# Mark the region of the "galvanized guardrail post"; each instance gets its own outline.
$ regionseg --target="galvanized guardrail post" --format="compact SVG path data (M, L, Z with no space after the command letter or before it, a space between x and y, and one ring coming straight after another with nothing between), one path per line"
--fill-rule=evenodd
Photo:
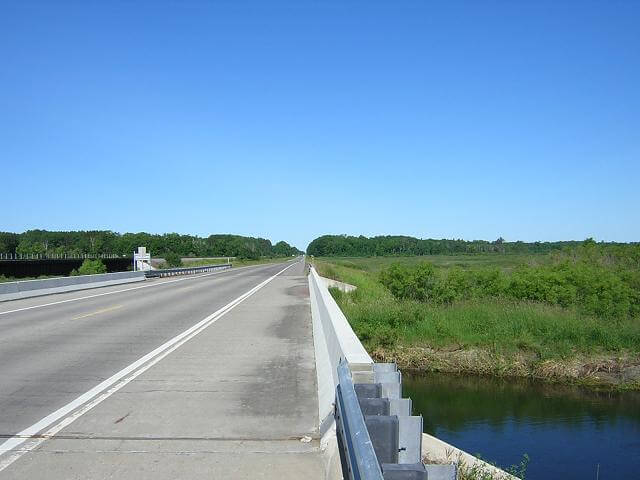
M402 376L395 363L373 363L373 378L358 376L364 383L353 383L359 371L352 372L348 363L342 358L337 368L338 382L336 389L335 416L339 450L345 479L424 480L432 477L436 480L455 480L457 474L455 465L423 465L421 452L423 421L422 416L412 416L411 398L402 398Z
M346 361L342 360L337 368L339 383L336 389L336 425L344 478L354 480L383 480L382 473L358 400L353 384L350 370Z

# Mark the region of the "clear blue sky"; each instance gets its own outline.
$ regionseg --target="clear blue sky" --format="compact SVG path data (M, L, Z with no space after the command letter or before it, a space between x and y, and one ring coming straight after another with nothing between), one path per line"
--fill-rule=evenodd
M437 238L549 240L595 238L599 240L640 241L640 1L412 1L313 2L294 0L286 2L46 2L0 1L0 159L2 175L2 208L0 230L17 231L36 228L194 233L204 235L229 232L289 241L302 249L321 233L400 234Z

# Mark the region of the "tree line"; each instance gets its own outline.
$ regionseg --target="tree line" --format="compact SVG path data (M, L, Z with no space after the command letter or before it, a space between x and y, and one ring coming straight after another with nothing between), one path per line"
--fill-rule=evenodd
M145 246L152 255L159 257L172 253L181 256L205 257L226 256L254 259L265 257L273 257L297 255L303 253L283 240L274 245L268 239L228 234L216 234L205 237L172 233L161 234L139 233L120 233L102 230L86 231L62 231L30 230L23 233L0 232L0 252L5 253L56 255L111 254L130 255L140 246Z
M307 248L307 254L317 256L349 256L356 257L379 256L416 256L442 254L502 253L546 253L568 247L574 247L581 244L581 241L535 242L524 242L520 241L508 242L501 237L494 241L478 240L467 241L460 239L420 239L408 236L378 236L374 237L338 235L324 235L313 240Z

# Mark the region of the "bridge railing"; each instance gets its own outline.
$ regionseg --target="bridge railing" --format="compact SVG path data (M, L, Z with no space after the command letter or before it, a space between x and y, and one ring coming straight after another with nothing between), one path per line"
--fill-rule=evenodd
M347 362L343 360L339 365L337 370L339 381L336 391L335 414L336 430L343 468L343 478L353 480L383 480L383 475L359 404Z
M422 439L423 421L422 417L412 415L412 403L410 398L402 398L402 376L395 363L374 363L374 375L373 382L359 382L346 361L342 360L337 369L339 383L336 389L335 414L336 433L343 478L353 480L426 480L432 476L439 479L455 480L457 471L455 465L426 465L422 463Z
M232 267L231 262L226 264L221 264L193 267L186 267L166 269L150 270L145 271L145 276L148 278L152 278L173 276L209 272L228 269Z
M309 280L316 365L318 396L319 429L327 446L325 453L329 459L329 464L340 469L342 478L353 480L425 480L429 478L452 480L456 478L456 465L423 465L422 460L422 443L423 421L421 416L412 414L412 399L402 397L402 376L395 363L374 363L320 277L312 266L309 275Z

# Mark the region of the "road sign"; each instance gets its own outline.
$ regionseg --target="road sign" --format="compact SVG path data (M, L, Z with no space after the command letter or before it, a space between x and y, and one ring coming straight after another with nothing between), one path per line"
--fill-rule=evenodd
M150 264L151 258L150 253L147 254L146 247L138 247L138 251L133 253L133 265L134 271L143 271L152 270L151 263Z

